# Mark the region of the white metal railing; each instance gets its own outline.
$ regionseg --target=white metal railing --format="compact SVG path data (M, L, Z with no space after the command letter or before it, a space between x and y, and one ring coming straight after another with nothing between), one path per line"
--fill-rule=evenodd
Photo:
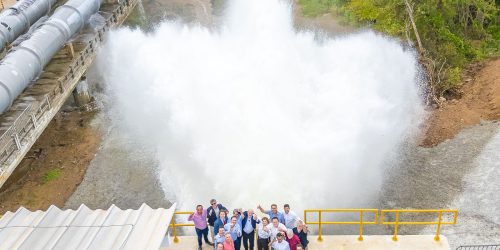
M30 138L44 119L52 119L49 114L53 107L52 104L57 103L62 103L65 93L72 90L74 86L75 73L86 69L91 62L89 58L95 55L96 50L98 46L103 40L103 34L111 28L120 24L136 5L137 0L128 0L118 6L105 20L105 25L98 30L94 34L86 43L82 50L76 54L69 66L69 70L61 77L56 81L59 81L59 86L39 100L32 102L18 114L15 120L0 136L0 176L5 173L5 168L10 165L12 161L21 151L23 146L30 140L35 140L38 138Z

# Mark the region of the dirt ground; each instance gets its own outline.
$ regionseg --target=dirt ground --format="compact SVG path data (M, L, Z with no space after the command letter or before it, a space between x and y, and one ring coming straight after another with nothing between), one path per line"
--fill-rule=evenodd
M28 153L6 184L2 188L0 195L0 214L10 211L16 211L21 205L33 210L40 209L45 210L52 204L62 207L83 179L87 167L94 156L100 143L100 135L90 124L96 112L86 112L74 111L68 112L60 111Z
M433 111L427 123L427 127L422 142L422 146L429 147L435 146L444 141L452 138L463 129L480 123L481 121L494 120L500 119L500 58L496 58L485 62L471 65L468 69L463 78L462 90L463 94L460 99L453 99L445 101L441 107Z

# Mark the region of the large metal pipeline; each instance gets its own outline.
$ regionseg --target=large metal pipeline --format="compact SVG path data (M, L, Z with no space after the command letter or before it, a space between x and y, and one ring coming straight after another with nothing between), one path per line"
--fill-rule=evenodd
M0 113L4 112L22 92L29 84L32 80L40 74L44 67L51 59L64 45L69 39L83 27L92 14L96 13L99 9L101 4L101 0L70 0L64 5L57 8L54 14L38 29L34 32L30 38L16 47L16 50L8 54L0 63Z
M28 31L31 25L43 16L47 15L57 0L22 0L0 14L0 51L5 47L7 43L10 43L22 34Z

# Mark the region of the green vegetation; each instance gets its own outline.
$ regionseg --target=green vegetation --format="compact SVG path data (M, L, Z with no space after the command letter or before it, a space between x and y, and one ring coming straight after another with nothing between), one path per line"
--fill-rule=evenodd
M410 8L405 4L405 0L299 0L304 16L314 16L330 12L344 17L345 21L358 25L370 25L374 30L406 40L411 40L420 52L421 58L429 76L430 88L434 100L439 96L456 94L459 86L462 69L472 62L500 55L500 0L408 0ZM412 15L422 44L422 49L418 48L415 30L413 30L409 12Z
M327 13L334 7L337 6L342 6L342 4L345 4L346 0L298 0L299 4L300 4L302 9L303 15L308 17L312 17Z
M61 173L59 168L54 168L50 170L43 176L43 184L45 184L51 181L55 180L59 178Z

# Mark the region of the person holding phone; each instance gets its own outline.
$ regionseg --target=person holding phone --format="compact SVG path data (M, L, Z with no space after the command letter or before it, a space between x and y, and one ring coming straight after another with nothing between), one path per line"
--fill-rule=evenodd
M232 216L231 218L231 222L226 224L224 227L226 233L229 233L234 243L234 249L237 250L238 250L241 245L241 238L242 234L241 227L238 222L238 217L236 216Z

